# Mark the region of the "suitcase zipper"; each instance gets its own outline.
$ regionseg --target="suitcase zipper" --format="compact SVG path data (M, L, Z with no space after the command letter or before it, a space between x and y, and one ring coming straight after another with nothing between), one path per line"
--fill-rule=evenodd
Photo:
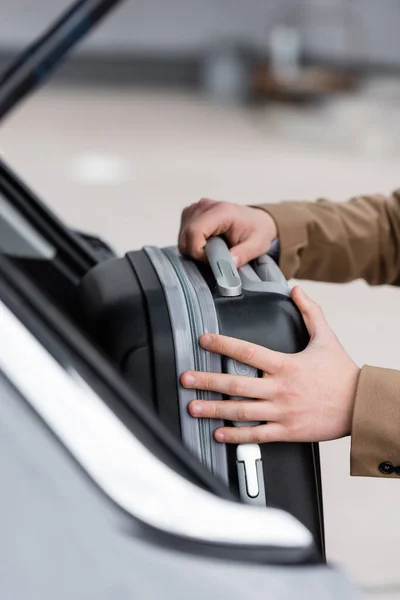
M146 246L145 251L151 262L163 287L170 317L176 357L177 375L189 369L198 369L209 372L220 372L222 368L220 355L208 353L200 347L198 339L201 333L218 333L218 322L213 298L208 286L193 262L180 256L175 247L161 249ZM182 439L184 443L212 473L220 478L228 485L229 481L226 446L215 441L213 435L214 429L223 425L223 421L206 419L200 421L191 417L187 411L187 406L195 395L195 391L178 386L178 392ZM220 395L214 392L206 392L196 393L196 397L206 400L221 399Z
M166 255L172 265L181 285L185 298L188 311L193 350L195 369L197 371L203 370L203 367L200 354L199 338L203 331L199 331L196 321L193 303L194 294L186 278L186 274L181 273L181 264L178 265L173 256L167 250ZM212 471L212 466L210 442L210 437L212 434L210 430L210 423L209 419L198 418L198 423L200 447L200 458L203 465L207 468ZM196 399L205 400L204 392L200 390L196 390Z
M261 455L259 446L254 444L242 444L237 447L237 465L240 493L242 500L247 503L252 503L265 506L266 502L264 481L262 469ZM201 355L202 350L199 344L199 337L204 331L204 326L200 329L198 325L199 316L196 320L196 315L202 315L195 287L189 278L184 265L170 249L165 249L164 252L172 266L179 281L185 299L191 335L195 370L205 370ZM203 465L212 471L211 441L212 435L210 420L201 418L197 420L199 437L200 453L200 458ZM206 396L204 392L196 389L196 398L204 400Z

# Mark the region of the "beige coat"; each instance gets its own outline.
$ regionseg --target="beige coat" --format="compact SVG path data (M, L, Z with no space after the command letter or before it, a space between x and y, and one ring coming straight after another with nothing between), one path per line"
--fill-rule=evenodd
M400 286L400 190L389 197L375 195L354 198L346 203L336 203L323 199L316 202L289 202L259 206L272 215L278 227L281 250L280 265L287 278L293 278L333 282L348 282L361 277L371 285L388 284ZM400 371L364 366L361 371L356 397L352 431L351 474L359 476L388 477L400 478L391 468L400 466ZM400 335L400 298L397 335Z

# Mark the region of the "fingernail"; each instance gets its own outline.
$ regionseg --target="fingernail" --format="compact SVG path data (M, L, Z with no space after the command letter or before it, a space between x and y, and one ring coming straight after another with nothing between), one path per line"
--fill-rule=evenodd
M236 267L239 263L239 257L235 256L232 256L232 259Z
M183 379L184 384L189 386L195 384L195 377L191 374L186 374Z
M297 284L295 285L291 288L291 293L293 296L293 293L298 293L295 291L297 288L298 292L302 293L302 288Z
M194 416L199 416L202 412L203 408L201 404L200 403L192 402L190 405L190 413Z
M206 348L211 346L212 342L212 337L209 335L203 335L201 338L201 345Z
M215 438L218 442L222 443L223 441L224 443L225 437L224 433L218 430L215 433Z

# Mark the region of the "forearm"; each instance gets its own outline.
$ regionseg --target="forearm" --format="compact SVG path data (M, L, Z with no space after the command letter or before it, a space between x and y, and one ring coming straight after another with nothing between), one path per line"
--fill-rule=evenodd
M400 478L393 468L400 469L400 371L365 366L361 371L356 396L353 418L351 456L351 475L360 476Z
M361 277L372 285L383 284L400 285L400 191L389 197L379 196L367 196L355 198L346 203L337 203L326 200L320 200L316 202L286 202L279 204L266 204L258 207L267 211L276 221L280 243L280 265L287 278L293 278L338 282L347 282Z

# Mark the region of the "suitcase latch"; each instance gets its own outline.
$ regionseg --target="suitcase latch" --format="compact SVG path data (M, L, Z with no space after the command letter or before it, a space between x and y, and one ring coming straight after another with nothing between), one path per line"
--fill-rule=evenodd
M255 503L265 505L265 491L260 448L257 444L239 444L236 451L237 465L240 492L242 499L250 503Z

